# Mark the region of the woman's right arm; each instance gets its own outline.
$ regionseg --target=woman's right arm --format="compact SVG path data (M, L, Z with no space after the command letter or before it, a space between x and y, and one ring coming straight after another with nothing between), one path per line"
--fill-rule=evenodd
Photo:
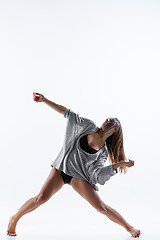
M46 98L41 94L34 92L33 93L33 97L34 101L39 102L43 102L45 103L56 111L64 115L64 112L67 108L61 105L55 103L51 101Z

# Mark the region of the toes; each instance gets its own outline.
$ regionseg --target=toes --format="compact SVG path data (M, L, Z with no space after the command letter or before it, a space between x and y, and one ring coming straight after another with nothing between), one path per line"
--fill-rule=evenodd
M138 237L140 236L136 233L132 235L134 238Z
M8 233L7 231L7 235L12 236L17 236L17 234L15 233Z
M141 233L139 229L138 231L133 234L132 236L135 237L139 237Z

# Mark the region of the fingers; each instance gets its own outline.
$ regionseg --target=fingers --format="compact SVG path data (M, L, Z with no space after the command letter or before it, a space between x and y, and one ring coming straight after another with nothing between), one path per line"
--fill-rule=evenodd
M33 95L42 95L39 93L33 92Z
M34 93L33 96L34 101L38 102L37 101L39 100L39 96L36 96Z
M38 102L42 102L42 99L45 97L43 95L39 93L33 92L33 97L34 101Z
M134 166L134 161L133 160L129 160L130 166Z
M134 161L129 159L129 163L130 162L134 164Z
M129 159L127 160L130 160L126 162L125 160L125 162L127 167L131 167L134 166L134 161Z

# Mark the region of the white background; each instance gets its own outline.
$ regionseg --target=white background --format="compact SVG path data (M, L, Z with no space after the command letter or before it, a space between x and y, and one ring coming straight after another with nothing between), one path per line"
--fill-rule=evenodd
M0 0L0 106L1 112L0 141L0 236L5 236L9 219L20 207L24 202L38 193L51 170L51 165L62 147L66 121L64 117L45 104L34 102L32 95L34 91L42 94L50 100L73 110L81 116L92 119L99 127L107 117L116 117L121 121L124 137L124 149L127 157L135 161L134 167L130 168L126 174L117 174L102 186L97 184L99 190L98 194L104 202L118 211L131 225L141 230L141 239L159 239L160 235L159 226L160 201L159 182L160 155L159 150L160 114L159 110L160 50L160 2L156 0L119 1L89 0L74 1L50 0L6 1ZM98 212L67 184L49 200L49 201L34 211L24 216L17 225L17 233L23 239L40 239L40 236L48 240L53 239L94 239L98 238L105 239L129 239L130 235L125 229Z

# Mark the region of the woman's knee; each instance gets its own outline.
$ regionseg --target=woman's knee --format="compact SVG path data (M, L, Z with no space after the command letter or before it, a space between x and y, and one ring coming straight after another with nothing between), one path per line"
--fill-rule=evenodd
M46 194L40 193L34 198L36 199L34 199L36 203L40 205L44 203L50 199L45 195Z
M108 210L108 206L105 204L99 204L101 205L97 205L96 208L97 211L103 214L107 214L106 213Z

